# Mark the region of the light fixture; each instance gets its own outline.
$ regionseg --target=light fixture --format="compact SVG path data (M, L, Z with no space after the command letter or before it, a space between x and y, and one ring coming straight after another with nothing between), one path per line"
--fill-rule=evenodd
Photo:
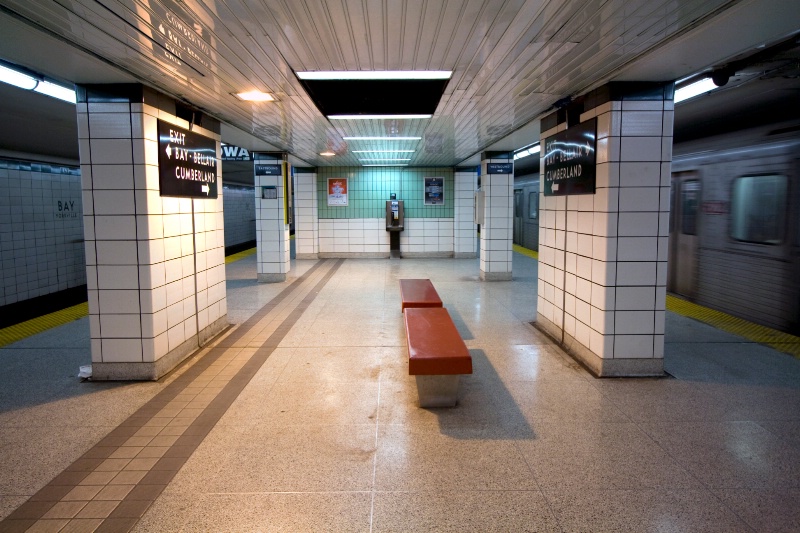
M321 157L322 156L329 157L337 155L334 152L330 150L325 150L327 151L320 152Z
M674 99L674 103L678 103L718 88L717 86L711 78L704 78L695 82L675 90Z
M386 136L352 136L350 137L343 137L343 140L388 140L413 141L417 141L422 139L422 137L414 136L408 137Z
M386 150L353 150L352 153L414 153L416 150L397 150L390 149Z
M408 166L408 164L406 163L400 163L398 164L365 164L361 166L366 167L393 167L404 166Z
M516 160L535 154L540 152L541 148L540 144L538 143L524 148L518 151L514 152L513 159Z
M412 159L410 158L360 158L359 161L409 161Z
M258 90L254 90L246 92L236 93L233 95L241 100L246 101L257 102L261 102L274 101L274 98L272 94L263 92Z
M428 119L433 116L430 114L418 114L396 115L368 115L328 115L328 118L332 120L379 120L402 119L406 119L410 120L415 119Z
M0 64L0 81L27 90L32 90L38 85L38 80L31 76Z
M29 90L74 104L76 103L76 94L74 89L45 80L43 76L39 76L25 72L7 64L0 64L0 81L12 85L25 90Z
M308 72L295 72L299 79L306 80L433 80L442 80L449 79L452 75L452 71L318 71L316 72L310 71Z

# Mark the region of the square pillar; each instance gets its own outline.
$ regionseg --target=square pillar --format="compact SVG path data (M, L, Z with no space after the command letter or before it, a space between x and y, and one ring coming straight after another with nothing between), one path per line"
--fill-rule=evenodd
M297 259L317 259L319 252L319 226L317 196L317 174L315 168L294 167L295 181L295 242Z
M456 168L454 176L455 187L454 198L454 258L472 258L477 257L475 211L475 192L477 188L477 168L469 168Z
M196 125L178 117L178 103L139 84L80 87L77 108L80 153L92 360L92 378L96 380L157 380L227 326L225 279L223 202L219 163L220 147L219 122L195 112ZM167 197L160 194L158 121L213 139L216 149L216 161L213 166L218 190L218 198Z
M481 169L481 190L484 194L484 222L481 227L480 246L480 280L485 281L507 281L512 279L513 200L513 159L509 152L486 152L482 154Z
M599 376L663 376L664 337L673 111L673 84L618 83L607 85L576 101L577 108L555 113L543 120L542 146L546 146L548 138L566 129L574 116L582 123L596 118L596 193L564 196L545 196L546 150L542 152L542 177L538 303L536 324L562 344L565 350Z
M290 233L286 208L286 186L289 173L289 168L283 153L254 153L254 160L256 207L257 274L258 282L273 283L285 281L290 268Z

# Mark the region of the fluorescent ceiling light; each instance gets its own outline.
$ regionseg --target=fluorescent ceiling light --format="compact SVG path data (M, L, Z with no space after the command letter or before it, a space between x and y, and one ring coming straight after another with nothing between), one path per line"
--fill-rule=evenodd
M397 140L406 141L404 140L412 141L416 141L421 140L422 137L414 137L416 136L406 137L374 136L353 136L349 137L343 137L343 140Z
M274 101L273 95L257 90L247 92L235 93L236 97L244 101L261 102Z
M513 158L515 160L523 158L540 152L541 148L540 144L536 144L532 146L514 153Z
M386 150L353 150L352 153L414 153L416 150L395 150L390 149Z
M33 91L62 100L74 104L76 103L76 94L74 90L46 81L40 81Z
M681 88L675 90L674 99L674 103L678 103L718 88L711 78L705 78Z
M13 69L0 65L0 81L23 89L30 90L34 89L38 83L38 79Z
M337 155L332 151L328 150L320 153L321 156L329 157Z
M359 159L359 161L409 161L412 159L408 158L366 158L362 159Z
M428 119L433 116L429 114L409 114L407 115L328 115L328 118L332 120L371 120L410 119Z
M299 79L306 80L414 80L449 79L452 75L452 71L318 71L314 72L296 72Z
M391 167L404 166L408 166L408 164L406 163L402 163L398 164L365 164L361 166L368 167Z

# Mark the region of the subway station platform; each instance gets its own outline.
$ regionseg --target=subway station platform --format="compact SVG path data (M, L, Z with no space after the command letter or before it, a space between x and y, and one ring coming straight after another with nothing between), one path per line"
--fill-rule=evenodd
M659 379L595 379L530 324L536 317L537 261L515 252L512 282L480 282L476 259L358 259L296 260L285 284L257 284L255 255L227 264L228 317L233 326L183 366L158 382L121 383L80 381L76 372L90 360L87 317L0 348L0 532L13 531L389 531L800 532L800 359L668 311L665 366L669 376ZM475 373L462 379L459 404L453 409L419 409L414 378L409 376L398 279L430 277L472 354Z

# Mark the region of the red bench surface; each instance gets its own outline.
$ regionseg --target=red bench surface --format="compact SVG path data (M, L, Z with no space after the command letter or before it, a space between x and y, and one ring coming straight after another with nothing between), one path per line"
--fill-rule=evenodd
M446 308L406 308L404 315L408 345L410 375L439 375L472 374L472 359L466 346L456 328Z
M401 305L401 312L407 308L429 308L442 307L442 301L429 279L400 279Z

